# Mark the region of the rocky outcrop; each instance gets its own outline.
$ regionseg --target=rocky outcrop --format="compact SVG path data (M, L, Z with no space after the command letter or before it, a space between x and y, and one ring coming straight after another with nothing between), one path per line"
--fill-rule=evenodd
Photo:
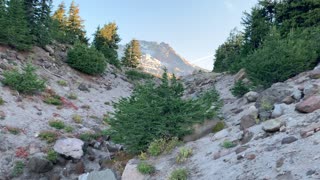
M104 180L102 179L109 180L117 180L114 174L111 169L105 169L107 170L99 171L95 171L81 175L82 176L79 176L78 180Z
M134 159L133 159L129 161L126 166L123 172L122 176L122 180L144 180L147 178L144 175L139 172L138 173L137 166L138 161Z
M304 100L296 105L296 110L303 113L310 113L316 110L320 109L320 97L319 95L315 95L313 96L312 96Z
M74 158L75 159L80 159L83 155L83 147L84 143L82 140L74 138L67 138L65 139L61 139L57 141L56 142L53 148L56 152L65 156Z

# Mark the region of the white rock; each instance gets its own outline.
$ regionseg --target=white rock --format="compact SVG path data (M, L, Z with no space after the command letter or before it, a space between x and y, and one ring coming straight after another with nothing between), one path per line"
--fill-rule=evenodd
M245 99L249 102L255 102L259 96L259 94L257 92L251 91L249 92L244 95Z
M138 172L137 167L136 161L137 160L133 159L129 161L126 166L123 172L122 176L122 180L143 180L145 179L144 175Z
M274 107L274 111L273 109L271 117L274 118L281 117L279 116L283 115L284 111L283 105L281 104L275 104Z
M84 144L84 143L82 140L74 138L69 138L65 139L61 139L57 141L56 142L53 148L57 153L62 154L69 157L69 156L76 159L80 159L83 155L83 151L82 148Z
M79 176L78 180L103 180L101 179L110 180L116 180L116 178L114 174L110 169L105 169L107 170L99 171L95 171L88 173L83 174Z

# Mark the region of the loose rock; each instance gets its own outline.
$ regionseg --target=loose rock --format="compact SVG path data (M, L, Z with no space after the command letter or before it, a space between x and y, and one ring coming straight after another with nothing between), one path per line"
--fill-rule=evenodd
M274 132L278 131L283 124L283 122L278 119L271 119L273 120L269 120L263 123L263 130L267 132Z
M84 143L82 140L74 138L69 138L65 139L61 139L56 142L54 146L54 150L58 153L66 156L69 157L69 156L76 159L80 159L83 155L83 151L82 148L84 144Z
M320 96L318 95L314 95L301 102L296 105L296 107L295 107L297 111L304 113L310 113L316 110L320 109Z
M293 136L288 136L290 137L283 138L281 142L281 144L289 144L298 140L297 138Z
M31 158L28 163L28 169L33 172L38 173L44 173L49 171L53 169L53 164L48 160L44 157L40 156L35 156Z

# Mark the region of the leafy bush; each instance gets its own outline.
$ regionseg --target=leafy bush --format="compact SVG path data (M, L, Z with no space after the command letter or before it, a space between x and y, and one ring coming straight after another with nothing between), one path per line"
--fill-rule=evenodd
M44 131L40 133L39 136L40 139L43 140L48 141L46 142L51 143L57 140L58 136L59 135L55 132L49 131Z
M56 105L54 106L59 106L63 104L61 100L61 97L58 95L46 95L43 100L43 102L45 102L47 104Z
M75 115L74 114L72 118L75 123L80 124L82 123L82 117L80 115L76 114Z
M134 80L150 79L154 78L153 77L152 75L142 72L135 70L129 70L125 72L126 75L129 79Z
M78 98L76 94L75 93L71 93L67 96L69 100L70 99L75 100Z
M181 143L177 137L173 137L172 139L165 139L163 138L155 140L151 142L148 148L148 153L152 156L157 156L163 153L167 153L171 151L177 146Z
M58 154L52 149L50 149L47 153L47 157L46 158L53 163L56 163L58 158Z
M64 86L64 87L68 85L69 84L65 81L63 80L59 80L57 81L58 85L63 86Z
M64 131L65 129L65 132L69 133L73 132L74 128L71 126L65 126Z
M169 80L167 74L164 73L161 84L157 86L151 83L147 83L143 85L139 85L134 91L132 96L128 98L124 98L114 105L115 109L114 117L109 120L111 134L114 141L124 144L129 152L136 153L146 150L149 144L155 139L168 138L176 137L180 138L188 134L192 133L192 124L202 122L206 119L214 117L219 107L217 91L211 91L202 95L199 99L191 100L182 99L183 91L183 87L174 76L172 80Z
M40 79L36 73L35 72L36 69L31 64L27 64L23 69L23 72L19 72L18 70L13 70L4 72L4 78L3 83L8 86L22 93L28 94L32 94L38 91L43 91L45 87L45 81Z
M220 122L217 123L214 127L212 131L214 132L212 133L216 133L224 129L225 125L224 123L220 121Z
M237 97L241 97L245 94L250 91L250 89L245 83L244 84L242 80L238 81L237 81L234 86L230 89L232 94Z
M171 173L171 174L169 178L169 180L187 180L188 174L188 173L186 169L177 169L175 170Z
M18 161L14 163L16 164L14 165L12 173L11 173L13 177L19 177L22 173L23 175L23 173L25 166L24 162L22 161Z
M63 121L59 120L51 120L53 121L49 121L49 125L52 127L56 128L57 129L64 129L65 127L65 125Z
M232 148L236 146L236 144L228 140L226 140L222 143L222 147L227 148L227 149Z
M80 43L76 44L72 50L69 50L68 55L67 63L72 67L84 73L91 75L95 75L100 74L104 72L107 64L103 54L92 47L90 48L88 47L84 44L78 44Z
M146 163L147 162L140 162L137 167L138 171L143 174L151 174L155 172L155 167L151 165Z
M179 163L185 162L192 154L192 150L193 149L189 148L182 147L179 151L178 156L176 158L176 162Z
M5 103L5 102L1 96L0 98L0 105L4 105Z
M274 83L278 82L282 82L302 72L313 68L316 64L320 57L320 47L319 43L320 37L319 28L314 30L312 29L308 29L303 31L299 31L291 32L286 38L282 38L276 29L274 29L261 47L245 59L246 69L249 77L254 83L262 85L265 87L268 87Z

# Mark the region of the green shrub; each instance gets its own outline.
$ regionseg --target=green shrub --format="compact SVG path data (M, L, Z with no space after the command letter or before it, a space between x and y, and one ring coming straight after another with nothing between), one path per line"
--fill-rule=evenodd
M147 153L143 152L141 152L139 156L139 159L142 160L147 160L148 156Z
M265 87L268 87L277 82L282 82L304 71L311 69L316 65L318 61L320 56L319 34L319 28L317 29L307 29L303 31L297 30L292 32L285 38L281 37L277 30L273 29L268 37L263 44L262 47L255 51L245 59L246 71L251 81L257 84L262 85Z
M47 153L47 157L46 158L53 163L56 163L58 158L58 154L52 149L50 149Z
M57 95L47 95L49 96L45 96L43 100L43 102L46 102L44 103L54 105L57 106L61 106L63 104L61 100L61 97Z
M104 72L106 68L106 60L103 54L92 47L90 48L88 47L84 44L76 44L72 50L69 50L68 55L67 63L72 67L82 72L87 74L94 75L100 74Z
M45 81L40 79L36 73L35 72L36 69L30 64L26 64L28 65L23 68L23 72L19 72L18 70L5 71L3 75L4 77L3 83L8 86L18 91L19 92L27 94L32 94L39 91L43 91L45 88Z
M155 172L155 167L151 165L146 163L147 162L140 162L137 167L138 171L143 174L151 174Z
M67 96L69 100L70 99L75 100L78 98L76 94L75 93L71 93Z
M82 123L82 117L80 115L76 114L75 115L74 114L72 118L75 123L80 124Z
M250 91L250 89L241 79L239 82L238 80L232 88L231 87L231 92L234 96L238 97L242 97L245 94Z
M157 139L159 140L155 140L151 142L148 148L148 153L153 156L157 156L159 155L165 150L166 146L166 140L164 139Z
M65 127L65 125L63 121L59 120L51 120L53 121L49 121L49 125L54 128L59 129L64 129Z
M0 105L4 105L5 103L5 102L1 96L0 98Z
M221 122L221 121L217 123L214 127L212 131L214 133L216 133L224 129L225 127L225 126L224 122Z
M171 174L169 178L169 180L187 180L188 174L188 173L186 169L177 169L175 170L171 173Z
M21 133L21 129L14 127L7 127L8 130L11 134L16 135L20 134Z
M179 151L179 152L176 158L176 162L179 163L185 162L192 154L192 150L193 149L189 148L182 147Z
M25 166L24 162L22 161L16 161L11 174L12 174L13 177L19 177L22 173L23 175L23 173Z
M135 70L129 70L125 72L126 75L129 79L134 80L150 79L154 78L153 77L152 75L139 71Z
M65 126L64 131L65 129L65 132L69 133L73 132L74 128L71 126Z
M55 132L49 131L44 131L40 133L39 136L40 139L43 140L48 141L46 142L51 143L57 140L58 136L59 135Z
M114 141L125 145L128 151L132 153L138 153L146 150L151 142L156 139L166 138L169 139L175 137L181 138L186 135L192 133L192 125L195 123L200 123L209 118L215 117L220 106L220 103L216 91L211 91L203 94L197 99L193 99L191 100L182 98L184 89L174 76L170 81L166 73L164 73L161 84L157 86L151 83L147 83L136 87L131 97L122 99L114 105L115 109L114 117L110 119L108 123L111 125L110 132Z
M235 147L236 145L236 144L228 140L225 140L222 144L221 146L228 149L231 148Z
M58 80L57 83L61 86L67 86L68 84L66 81L62 80Z

